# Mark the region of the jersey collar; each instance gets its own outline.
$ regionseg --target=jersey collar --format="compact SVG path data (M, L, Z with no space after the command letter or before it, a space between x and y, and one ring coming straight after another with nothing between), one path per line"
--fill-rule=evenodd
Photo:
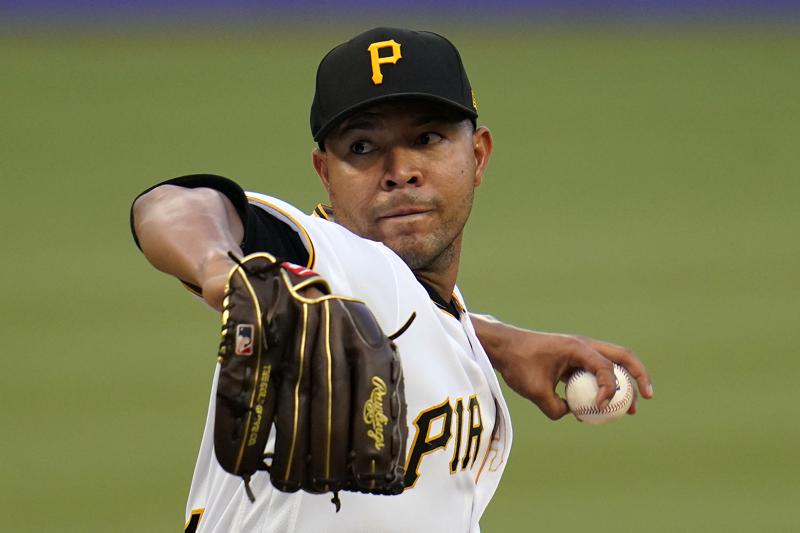
M325 204L319 203L315 208L313 212L313 216L316 216L330 221L334 221L333 210L331 206Z
M434 288L420 278L416 277L417 281L422 285L435 305L458 320L460 320L463 309L453 294L451 296L450 302L446 302Z

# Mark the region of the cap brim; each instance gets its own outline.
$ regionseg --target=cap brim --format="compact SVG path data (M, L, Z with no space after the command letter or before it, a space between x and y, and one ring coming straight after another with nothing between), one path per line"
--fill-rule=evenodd
M327 123L323 125L313 138L315 142L321 142L327 134L346 118L358 111L376 104L392 100L403 99L416 99L439 103L443 104L449 108L464 113L465 117L474 120L479 116L474 109L437 95L415 92L407 92L405 93L396 93L380 96L366 100L345 109L340 112L331 118Z

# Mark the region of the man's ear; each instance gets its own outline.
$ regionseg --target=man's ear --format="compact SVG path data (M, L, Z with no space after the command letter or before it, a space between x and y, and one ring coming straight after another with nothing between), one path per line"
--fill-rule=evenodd
M475 168L475 188L481 184L483 175L487 167L492 152L493 144L492 136L488 128L482 126L477 128L473 135L473 147L476 167Z
M329 194L330 190L330 183L328 171L327 153L316 146L312 152L312 164L316 172L320 178L324 188Z

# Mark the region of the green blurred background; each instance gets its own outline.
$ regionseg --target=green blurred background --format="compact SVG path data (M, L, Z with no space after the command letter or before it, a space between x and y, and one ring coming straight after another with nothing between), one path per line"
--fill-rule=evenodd
M632 346L652 371L657 398L641 404L639 414L607 427L584 426L569 419L551 423L535 407L509 393L516 437L505 477L481 524L484 532L797 531L798 473L799 296L800 36L790 28L706 26L623 28L612 26L483 27L476 25L436 26L459 46L478 96L481 119L494 132L496 149L469 225L460 283L470 307L531 328L584 334ZM327 49L364 27L340 24L334 27L191 30L10 31L0 35L0 180L2 328L0 507L2 532L182 531L185 502L204 422L217 339L217 317L168 277L153 270L135 248L128 231L128 207L136 193L163 178L191 172L216 172L310 210L324 193L311 168L307 115L317 61Z

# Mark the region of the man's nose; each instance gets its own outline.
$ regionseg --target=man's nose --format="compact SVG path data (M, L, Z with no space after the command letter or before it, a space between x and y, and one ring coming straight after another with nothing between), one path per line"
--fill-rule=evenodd
M388 151L386 157L384 174L381 183L383 190L389 190L411 186L421 186L423 179L423 175L418 155L411 149L403 147L395 147Z

